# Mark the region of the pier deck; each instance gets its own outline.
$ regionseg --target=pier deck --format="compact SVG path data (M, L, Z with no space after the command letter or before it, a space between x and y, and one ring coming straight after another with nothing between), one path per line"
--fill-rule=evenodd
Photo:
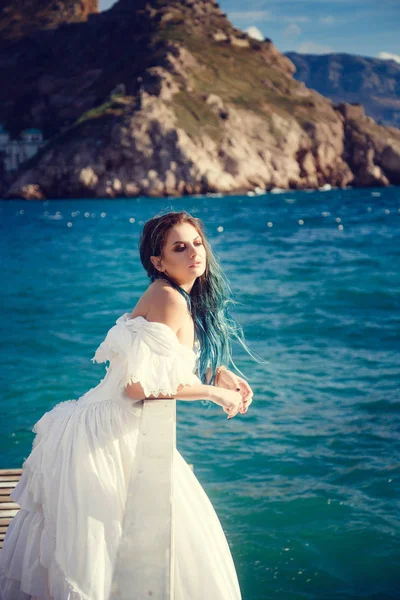
M22 472L22 468L17 468L13 469L0 469L0 550L1 550L8 526L13 518L20 508L18 504L11 499L10 495L17 484L20 478Z

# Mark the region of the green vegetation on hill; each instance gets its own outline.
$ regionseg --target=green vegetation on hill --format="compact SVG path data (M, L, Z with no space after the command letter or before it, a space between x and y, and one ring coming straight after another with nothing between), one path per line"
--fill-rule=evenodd
M190 92L177 99L180 116L185 107L193 103L192 111L209 123L211 132L218 129L213 111L200 108L201 98L205 98L210 94L216 94L225 102L254 112L268 118L273 113L279 114L283 117L293 116L301 122L318 118L318 112L321 119L330 118L326 114L326 104L321 102L321 108L315 100L300 97L297 93L298 83L280 69L272 67L266 60L268 42L260 42L249 38L249 47L238 47L228 42L218 42L208 36L205 44L204 31L185 28L185 20L182 16L182 23L167 24L157 33L158 39L176 42L187 48L201 67L189 72ZM181 124L186 130L186 123L190 122L190 118L181 120Z

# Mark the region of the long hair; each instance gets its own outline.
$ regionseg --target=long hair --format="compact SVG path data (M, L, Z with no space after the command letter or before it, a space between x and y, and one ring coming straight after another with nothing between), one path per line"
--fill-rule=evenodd
M216 368L220 365L233 365L238 372L245 377L243 373L237 368L233 360L231 346L231 341L235 340L258 362L260 362L249 349L245 341L242 327L229 313L230 304L238 304L233 300L229 282L224 274L217 258L214 254L205 234L205 228L203 222L186 211L172 211L160 216L156 216L145 222L139 242L140 259L145 270L152 283L157 279L165 279L185 298L190 313L193 319L196 336L200 343L200 353L198 369L198 374L202 383L214 385ZM194 227L202 239L206 252L206 268L203 274L197 278L189 294L166 274L157 270L150 260L151 256L163 256L163 251L169 229L173 226L181 223L189 223ZM210 368L211 377L207 378L207 368Z

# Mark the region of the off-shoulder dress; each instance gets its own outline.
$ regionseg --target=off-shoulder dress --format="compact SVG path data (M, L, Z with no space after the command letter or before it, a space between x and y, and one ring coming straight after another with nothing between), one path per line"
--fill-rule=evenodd
M128 312L117 319L96 351L92 361L109 362L104 379L78 399L61 402L43 415L33 428L35 435L31 452L24 463L21 477L10 497L21 507L8 527L0 557L0 600L107 600L110 594L114 562L121 536L126 497L140 429L143 401L130 401L123 389L128 382L140 382L146 395L175 394L180 384L193 385L201 383L196 373L200 349L197 341L193 350L181 344L173 330L163 323L148 322L144 317L131 318ZM176 448L173 463L174 490L175 600L241 600L241 595L237 575L228 542L212 504L192 470Z

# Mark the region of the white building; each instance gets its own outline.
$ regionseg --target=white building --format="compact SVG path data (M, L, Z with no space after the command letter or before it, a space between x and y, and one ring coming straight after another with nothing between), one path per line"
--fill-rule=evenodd
M41 147L45 144L41 130L32 128L24 130L20 133L19 139L11 139L8 133L0 123L0 163L2 163L2 168L4 172L9 172L14 171L24 162L36 154Z

